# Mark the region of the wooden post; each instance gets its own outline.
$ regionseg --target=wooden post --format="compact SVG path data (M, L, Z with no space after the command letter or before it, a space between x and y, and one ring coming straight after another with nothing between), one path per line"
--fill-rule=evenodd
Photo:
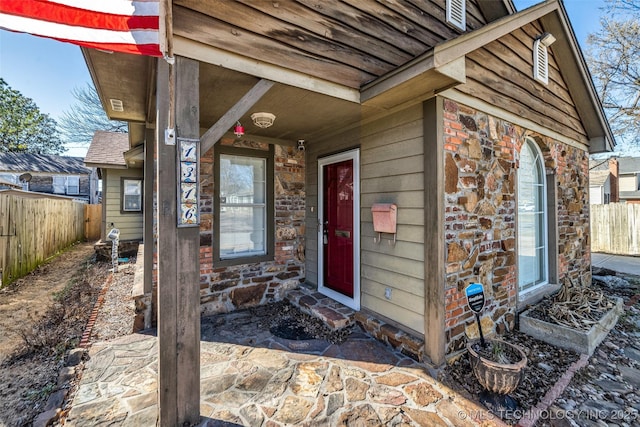
M177 137L199 139L199 66L198 61L177 57L173 73L163 59L158 62L157 97L158 117L156 127L157 158L158 272L158 317L159 363L158 384L159 426L195 425L199 420L200 392L200 324L199 289L199 227L177 228L177 172L176 145L165 145L164 131L167 126L170 108L169 95L169 80L171 75L175 76L175 120Z
M444 175L443 120L443 98L435 97L428 100L423 104L425 193L424 224L425 237L424 241L425 251L425 259L431 262L424 262L425 274L425 353L435 365L441 365L445 363L446 340L445 335L445 282L444 219Z
M143 242L145 246L143 267L144 265L143 285L144 293L148 294L152 293L153 287L153 267L155 246L154 237L154 194L155 182L154 178L155 172L155 129L146 129L145 134L144 157L144 179L143 184L144 188L143 195Z

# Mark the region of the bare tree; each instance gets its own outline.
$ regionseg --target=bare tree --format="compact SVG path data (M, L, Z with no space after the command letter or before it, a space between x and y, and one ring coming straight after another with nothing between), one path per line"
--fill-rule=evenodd
M96 130L116 132L127 132L127 123L122 121L109 120L103 109L97 92L92 84L88 83L86 86L73 88L72 93L77 102L72 106L71 110L64 111L63 115L59 122L59 126L65 142L84 143L90 143Z
M598 91L616 139L624 145L633 146L640 145L640 6L637 0L609 0L605 9L606 14L601 20L601 28L597 33L589 35L588 41L587 58Z

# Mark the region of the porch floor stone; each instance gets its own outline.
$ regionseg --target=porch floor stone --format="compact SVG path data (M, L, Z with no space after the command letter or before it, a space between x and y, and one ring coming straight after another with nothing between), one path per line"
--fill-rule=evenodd
M358 425L469 426L504 425L483 408L435 380L424 363L419 363L362 332L356 327L343 344L317 343L312 348L283 346L279 340L258 325L265 320L248 312L240 312L202 318L200 365L200 417L197 427L222 426L329 426ZM157 385L159 344L154 329L110 341L93 344L65 424L69 426L155 426L158 418Z

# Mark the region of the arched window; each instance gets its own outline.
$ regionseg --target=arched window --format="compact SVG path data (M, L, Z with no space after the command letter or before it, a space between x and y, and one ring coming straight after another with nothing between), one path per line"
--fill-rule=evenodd
M533 140L526 139L521 151L520 160L520 167L518 173L518 220L517 235L518 247L518 287L520 293L528 291L534 288L548 283L548 271L547 218L545 170L541 151Z

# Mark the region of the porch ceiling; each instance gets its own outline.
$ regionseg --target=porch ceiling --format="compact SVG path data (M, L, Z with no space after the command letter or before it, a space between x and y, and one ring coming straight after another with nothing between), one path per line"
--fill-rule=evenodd
M361 117L361 105L287 85L276 83L240 120L247 134L292 141L303 139L310 141L359 121ZM210 127L223 115L247 92L256 84L259 78L201 62L200 69L200 87L201 127L206 129ZM274 114L276 118L273 125L266 129L256 128L250 117L252 113L262 111Z
M407 95L415 96L415 87L426 93L460 80L457 75L425 70L425 75L405 87L396 95L379 97L388 85L407 73L393 73L430 51L437 45L460 35L459 30L444 24L444 0L415 0L410 2L361 0L334 2L315 0L281 1L172 0L174 54L200 60L201 127L205 130L214 124L261 78L277 82L240 120L247 133L282 140L317 139L371 116L381 109L392 108L406 101ZM108 118L142 123L154 121L154 58L82 49ZM510 0L490 2L472 0L467 3L467 30L471 31L514 11ZM251 123L250 114L257 111L266 111L276 115L274 126L260 130ZM114 111L109 99L122 99L124 111ZM394 77L372 88L366 84L389 75Z
M359 104L299 88L278 83L239 120L248 134L294 142L301 138L310 141L359 121L362 108ZM84 54L105 111L110 119L143 123L152 121L153 117L147 118L148 111L153 112L155 100L150 85L153 77L152 68L155 59L134 55L102 52L94 49L83 49ZM200 125L204 132L229 110L241 97L255 85L259 78L221 67L200 62ZM266 111L276 115L275 123L270 128L262 129L254 126L250 118L251 114L260 111ZM114 111L109 99L119 99L123 101L123 112ZM130 142L135 146L137 140L141 139L142 134Z

